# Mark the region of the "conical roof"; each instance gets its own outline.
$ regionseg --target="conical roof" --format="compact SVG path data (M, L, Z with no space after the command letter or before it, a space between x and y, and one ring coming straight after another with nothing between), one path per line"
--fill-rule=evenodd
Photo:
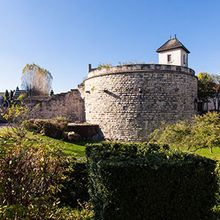
M176 37L171 39L170 39L166 42L159 48L158 48L156 52L162 52L166 51L180 48L184 49L187 53L191 53L190 52Z

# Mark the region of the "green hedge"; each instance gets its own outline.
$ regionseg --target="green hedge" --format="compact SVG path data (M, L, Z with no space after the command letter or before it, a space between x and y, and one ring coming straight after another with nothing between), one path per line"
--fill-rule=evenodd
M88 185L88 178L86 161L82 160L72 160L74 161L70 161L68 165L68 169L65 170L64 174L66 178L64 178L61 182L62 187L59 193L58 192L58 196L62 205L69 206L75 208L76 208L81 204L85 204L83 203L89 202Z
M88 145L86 151L88 162L90 184L89 189L90 194L95 213L95 219L100 220L124 219L128 220L159 219L173 220L202 219L210 219L210 211L215 203L215 195L218 189L217 178L214 171L216 164L212 160L193 155L169 150L167 146L159 147L157 145L135 144L103 143L104 144Z

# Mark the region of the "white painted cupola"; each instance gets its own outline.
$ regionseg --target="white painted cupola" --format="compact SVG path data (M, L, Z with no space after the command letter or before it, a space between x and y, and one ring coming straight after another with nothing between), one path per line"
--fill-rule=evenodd
M159 48L158 48L156 52L158 53L159 57L159 64L172 65L176 65L181 66L188 67L188 54L191 52L175 37L170 39L166 42Z

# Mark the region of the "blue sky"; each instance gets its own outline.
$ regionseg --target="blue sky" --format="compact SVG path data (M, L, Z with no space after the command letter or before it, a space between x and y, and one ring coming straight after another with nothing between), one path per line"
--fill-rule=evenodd
M186 0L182 1L174 0L0 0L0 92L6 89L13 89L21 84L22 69L28 63L35 63L50 71L53 76L53 87L56 92L67 91L77 86L86 77L88 64L96 66L102 63L110 63L115 66L119 63L136 62L157 63L158 59L155 50L172 35L176 34L178 39L191 51L189 58L189 66L199 72L207 72L220 75L220 0Z

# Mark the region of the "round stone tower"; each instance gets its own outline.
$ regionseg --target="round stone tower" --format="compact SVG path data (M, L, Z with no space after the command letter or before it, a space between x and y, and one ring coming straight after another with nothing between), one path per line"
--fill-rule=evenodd
M85 98L86 120L88 123L97 124L99 125L103 134L106 139L128 141L143 141L147 140L148 136L154 129L159 127L162 122L171 123L185 119L189 119L196 114L197 94L197 78L193 70L186 67L171 65L149 64L134 64L96 69L91 69L85 82Z

